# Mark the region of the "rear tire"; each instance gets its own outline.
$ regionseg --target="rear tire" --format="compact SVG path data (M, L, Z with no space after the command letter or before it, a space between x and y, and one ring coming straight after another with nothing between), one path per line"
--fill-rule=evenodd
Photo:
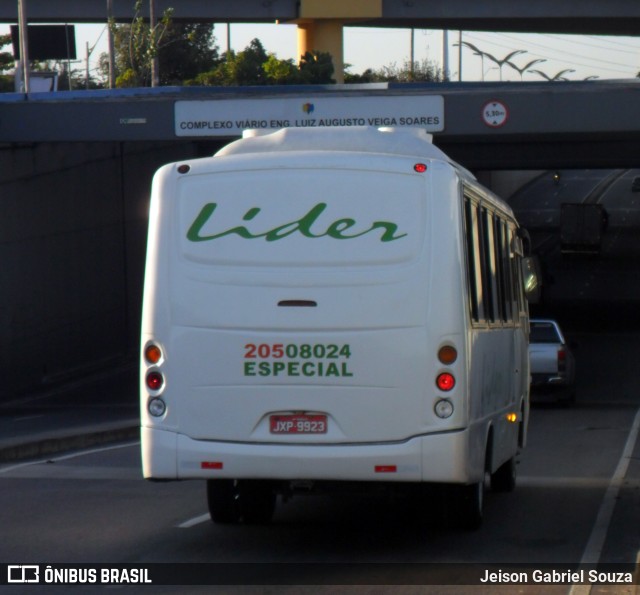
M239 496L240 514L244 522L248 524L265 524L270 522L275 511L276 501L276 494L271 482L256 480L241 480L239 483Z
M210 515L213 522L217 524L235 524L239 523L241 518L239 502L239 494L237 481L230 479L207 480L207 501Z
M454 486L455 491L454 506L454 514L457 514L456 525L462 529L471 531L479 529L482 524L483 519L484 497L484 481L464 486Z
M275 511L276 495L273 484L267 481L249 480L217 479L219 480L207 480L207 502L212 521L217 524L237 524L242 521L247 524L265 524L271 520Z
M516 483L516 462L515 457L512 457L498 468L490 477L490 487L493 492L500 492L504 493L511 492L515 489Z

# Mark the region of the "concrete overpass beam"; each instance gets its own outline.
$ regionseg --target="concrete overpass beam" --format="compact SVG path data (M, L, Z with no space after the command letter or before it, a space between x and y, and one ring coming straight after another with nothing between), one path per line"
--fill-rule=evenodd
M343 0L300 0L298 27L298 52L300 56L309 51L329 52L333 58L335 80L339 83L344 83L344 63L343 28L345 24L368 20L382 17L382 0L351 0L347 2Z
M338 20L330 20L314 21L302 23L298 23L298 57L302 56L307 52L327 52L331 54L333 60L334 72L334 78L337 83L344 83L344 60L343 37L343 22Z

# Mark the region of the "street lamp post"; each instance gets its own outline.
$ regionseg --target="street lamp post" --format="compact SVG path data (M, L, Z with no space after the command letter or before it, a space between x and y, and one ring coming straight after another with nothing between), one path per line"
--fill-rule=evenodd
M19 35L21 63L23 78L24 90L26 94L30 94L30 69L29 58L27 21L26 10L26 0L18 0Z

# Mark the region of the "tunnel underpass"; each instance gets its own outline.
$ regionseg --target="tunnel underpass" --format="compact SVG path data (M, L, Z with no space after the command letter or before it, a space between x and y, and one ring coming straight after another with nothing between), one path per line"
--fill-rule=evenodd
M540 258L543 277L542 303L531 306L532 315L556 317L568 328L578 330L601 330L630 331L640 329L640 317L636 314L640 301L640 183L640 169L590 169L586 170L549 170L538 174L507 198L520 222L530 233L533 253ZM593 245L581 250L567 250L562 239L562 209L565 204L587 206L598 206L605 217L600 236L593 235Z

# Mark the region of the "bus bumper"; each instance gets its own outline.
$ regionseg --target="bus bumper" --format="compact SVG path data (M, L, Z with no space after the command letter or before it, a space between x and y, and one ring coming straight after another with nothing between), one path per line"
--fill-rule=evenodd
M251 444L195 440L177 433L145 427L141 427L143 472L146 479L166 480L231 478L291 480L384 481L411 482L468 483L478 481L484 476L484 457L475 457L474 453L481 449L473 448L472 431L468 429L444 433L419 436L400 443L332 445L314 444Z

